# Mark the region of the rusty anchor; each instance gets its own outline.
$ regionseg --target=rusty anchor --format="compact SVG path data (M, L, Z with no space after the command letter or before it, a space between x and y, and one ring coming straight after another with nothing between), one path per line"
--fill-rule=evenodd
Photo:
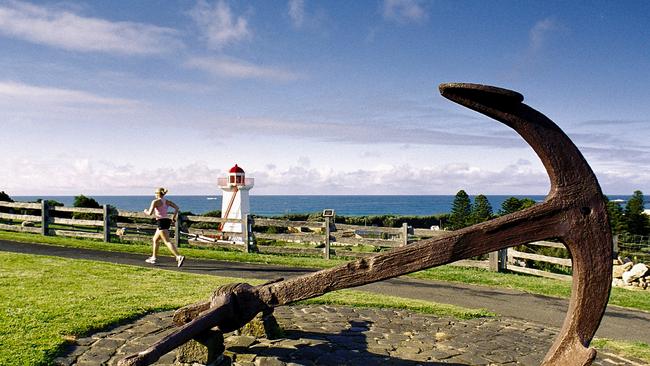
M243 326L261 312L270 312L275 307L318 296L331 291L359 286L528 242L552 238L562 241L571 253L573 270L572 294L563 326L541 365L591 365L597 351L588 347L600 323L606 307L611 286L613 246L604 198L595 175L577 148L558 126L544 115L523 103L523 96L517 92L490 86L462 83L446 83L439 86L441 94L448 99L499 121L512 128L524 138L540 158L550 178L551 188L544 202L524 210L453 232L442 238L426 240L385 253L307 275L257 286L242 283L222 287L215 292L209 302L194 304L177 313L174 320L179 329L142 352L129 356L119 362L120 366L152 364L161 356L213 327L223 332L230 332Z

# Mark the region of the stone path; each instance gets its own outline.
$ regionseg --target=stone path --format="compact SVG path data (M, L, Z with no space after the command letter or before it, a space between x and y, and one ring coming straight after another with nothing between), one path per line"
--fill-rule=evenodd
M225 335L226 354L230 359L222 364L236 366L356 365L397 365L401 366L436 365L539 365L558 330L520 320L504 318L489 318L466 320L443 318L401 310L352 308L336 306L291 306L276 308L275 313L278 322L285 331L285 337L277 340L257 339L247 336L239 336L232 333ZM124 356L143 350L172 331L171 322L172 311L148 315L138 320L86 338L77 339L67 355L56 360L59 365L68 366L114 365ZM600 350L594 365L628 365L637 366L644 363L626 359ZM161 358L155 365L173 365L176 354L172 351Z

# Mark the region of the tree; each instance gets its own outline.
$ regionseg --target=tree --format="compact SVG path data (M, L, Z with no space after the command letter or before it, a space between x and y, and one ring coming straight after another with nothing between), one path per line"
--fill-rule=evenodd
M48 207L60 207L64 206L64 204L55 200L50 199L45 201ZM44 200L41 198L40 198L36 200L36 203L40 203Z
M460 190L455 196L452 207L452 210L449 219L449 228L452 230L457 230L462 228L468 226L471 213L471 202L469 197L464 190Z
M471 224L475 224L487 221L492 218L493 214L492 206L486 196L481 194L475 197L474 202L471 208Z
M512 213L534 206L537 202L532 199L528 198L519 199L515 197L510 197L503 202L499 211L499 215L504 215Z
M647 235L650 230L650 225L648 217L644 212L644 200L643 193L637 189L627 203L624 212L627 230L630 234L637 235Z
M508 214L513 213L520 210L522 206L522 204L520 200L515 197L509 197L503 202L499 211L499 215L504 215Z
M520 210L522 210L533 206L538 203L534 200L530 198L524 198L520 200L521 204L521 206Z
M0 201L13 202L15 201L7 194L3 191L0 191Z
M611 201L607 201L607 206L609 221L611 229L614 234L620 234L626 230L626 225L623 208L621 206L618 202Z

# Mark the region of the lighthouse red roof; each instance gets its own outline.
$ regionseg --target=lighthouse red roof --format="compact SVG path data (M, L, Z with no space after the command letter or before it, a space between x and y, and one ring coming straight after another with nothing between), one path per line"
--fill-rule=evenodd
M229 170L229 173L244 173L244 170L236 164Z

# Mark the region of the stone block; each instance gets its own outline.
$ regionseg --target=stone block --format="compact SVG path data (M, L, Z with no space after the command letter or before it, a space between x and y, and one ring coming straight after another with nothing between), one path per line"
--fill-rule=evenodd
M210 330L200 337L190 341L178 348L176 356L176 363L181 363L189 364L196 363L206 365L213 364L220 359L225 349L223 334L217 331Z
M627 263L619 265L614 265L613 268L613 278L622 278L623 273L629 270L634 266L633 262L627 262Z
M284 332L271 312L270 314L259 314L251 321L239 330L239 335L251 336L257 338L277 339L283 337Z

